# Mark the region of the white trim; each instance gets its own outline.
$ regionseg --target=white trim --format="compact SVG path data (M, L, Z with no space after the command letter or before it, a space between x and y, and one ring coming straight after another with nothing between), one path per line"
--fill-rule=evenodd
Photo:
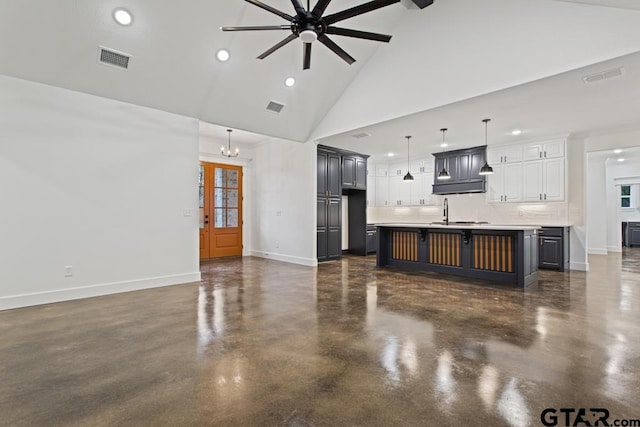
M261 251L251 251L251 256L253 256L266 259L270 259L278 261L290 263L307 266L314 267L318 265L317 259L307 258L298 257Z
M588 250L588 254L599 255L606 255L608 254L608 250L605 248L589 248Z
M60 302L107 295L153 288L197 282L201 280L201 272L190 273L157 277L135 280L94 285L25 294L0 297L0 311L3 310Z
M589 265L588 263L574 262L570 262L570 270L585 271L589 271Z
M610 252L622 252L622 251L621 247L617 246L608 246L607 249Z

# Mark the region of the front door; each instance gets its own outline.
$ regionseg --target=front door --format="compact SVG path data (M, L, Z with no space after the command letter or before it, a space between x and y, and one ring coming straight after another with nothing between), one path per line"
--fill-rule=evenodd
M201 163L200 172L200 258L204 259L227 256L242 255L242 167L212 163Z

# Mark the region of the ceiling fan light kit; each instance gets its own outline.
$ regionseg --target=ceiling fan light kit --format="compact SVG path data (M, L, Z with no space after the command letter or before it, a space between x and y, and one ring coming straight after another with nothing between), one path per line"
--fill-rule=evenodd
M324 45L349 64L353 64L356 60L329 38L328 35L337 35L389 43L391 35L368 32L332 26L335 23L385 7L399 2L402 0L373 0L339 12L324 16L325 12L332 0L319 0L312 9L308 0L306 10L300 0L291 0L296 14L290 15L257 0L245 0L245 1L289 21L289 25L254 26L232 27L222 27L221 31L251 31L274 30L290 30L291 34L268 50L259 55L257 59L264 59L268 56L297 38L301 39L303 43L303 69L310 69L311 63L311 53L313 42L318 41Z

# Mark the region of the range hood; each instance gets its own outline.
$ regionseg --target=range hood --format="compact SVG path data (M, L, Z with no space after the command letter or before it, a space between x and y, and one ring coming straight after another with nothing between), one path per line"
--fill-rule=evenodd
M437 153L433 153L435 165L435 171L433 189L433 194L445 195L449 194L482 193L486 192L486 176L479 174L480 170L485 163L486 157L486 145L476 147L458 150ZM446 180L437 180L438 174L444 167L452 178Z

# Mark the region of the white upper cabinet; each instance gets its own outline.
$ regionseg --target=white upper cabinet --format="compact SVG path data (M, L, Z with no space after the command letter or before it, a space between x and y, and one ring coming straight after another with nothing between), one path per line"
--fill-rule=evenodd
M538 160L538 161L525 162L523 166L524 183L523 190L523 200L528 202L543 201L543 192L542 187L543 183L542 174L542 161Z
M412 175L425 173L432 172L434 168L434 159L419 159L421 160L411 161L411 171Z
M387 165L385 164L381 164L383 165L376 165L375 168L375 176L378 177L384 177L388 176L389 172L389 169Z
M487 148L487 156L488 162L491 166L499 164L511 163L520 162L523 160L523 147L520 145L513 146L502 146Z
M565 156L565 139L560 139L539 143L529 144L524 147L524 161L537 160L551 158L560 158Z
M411 205L418 206L428 205L432 204L432 200L433 196L432 192L433 172L429 172L427 173L422 173L414 175L415 180L411 185Z
M565 163L564 158L557 158L553 159L550 159L543 162L543 178L544 200L549 201L561 201L565 199Z
M385 206L389 206L389 178L386 176L376 176L375 181L375 201L374 205L383 207Z
M523 186L522 163L509 163L505 164L496 164L492 166L495 173L488 176L488 201L492 203L509 202L520 202L523 198Z
M367 206L375 206L376 185L375 166L371 165L367 170L367 181L366 198L366 202Z
M406 182L402 179L404 175L398 175L389 177L389 202L391 206L407 206L411 205L411 188L414 182Z

